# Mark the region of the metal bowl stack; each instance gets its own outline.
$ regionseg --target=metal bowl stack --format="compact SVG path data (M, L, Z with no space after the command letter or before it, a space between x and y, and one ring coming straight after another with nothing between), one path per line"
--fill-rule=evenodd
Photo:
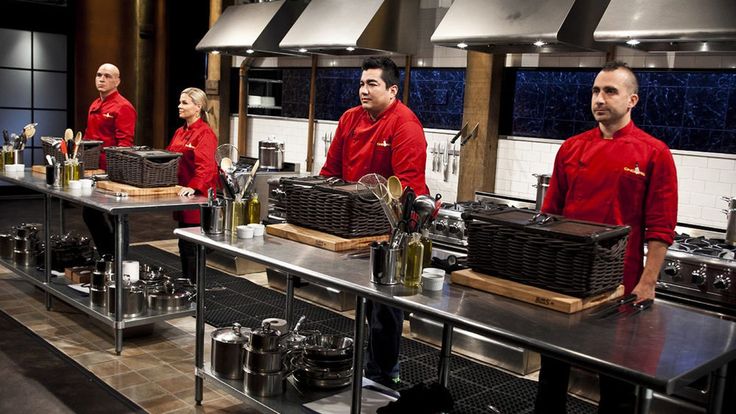
M308 337L305 344L302 354L293 361L294 365L298 366L293 375L298 384L309 388L324 389L332 389L347 386L352 382L353 374L352 362L353 356L353 339L343 335L332 335L322 334Z

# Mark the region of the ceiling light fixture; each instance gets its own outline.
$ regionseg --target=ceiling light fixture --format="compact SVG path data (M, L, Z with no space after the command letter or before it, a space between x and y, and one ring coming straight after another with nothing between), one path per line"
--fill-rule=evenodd
M306 53L307 51L307 49L305 48L300 48L297 50L301 53Z
M247 49L246 52L248 54L253 54L254 52L254 50L252 49Z
M210 53L214 55L217 55L221 53L217 50L212 50Z
M640 44L641 42L639 40L635 39L629 39L631 40L627 40L626 43L627 44L631 46L635 46Z
M350 52L354 51L356 49L353 47L346 47L346 50Z
M543 41L539 40L533 43L533 45L537 47L541 47L546 45L547 43Z
M457 47L461 49L464 49L468 47L468 44L467 44L463 42L457 44Z

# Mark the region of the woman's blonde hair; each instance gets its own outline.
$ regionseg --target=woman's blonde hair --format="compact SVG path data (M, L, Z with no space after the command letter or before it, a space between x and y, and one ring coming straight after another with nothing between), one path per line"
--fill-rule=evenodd
M188 95L196 105L199 105L201 109L199 114L202 119L205 123L209 123L208 120L208 115L207 111L208 107L208 100L205 92L198 88L194 87L190 87L183 90L182 93Z

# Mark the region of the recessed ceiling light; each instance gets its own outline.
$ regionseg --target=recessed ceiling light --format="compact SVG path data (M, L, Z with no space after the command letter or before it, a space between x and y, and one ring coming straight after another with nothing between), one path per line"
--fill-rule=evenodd
M463 49L467 48L469 46L466 43L462 42L457 44L457 47Z
M297 50L301 53L306 53L307 51L307 49L305 48L300 48Z
M214 55L217 55L221 53L217 50L212 50L210 53Z
M641 43L636 39L631 39L627 41L626 40L626 44L630 45L631 46L635 46Z
M541 47L546 45L547 43L543 41L539 40L533 43L533 45L537 47Z
M252 49L247 49L246 52L248 54L253 54L254 52L254 50Z
M356 49L353 47L346 47L346 50L350 52L354 51Z

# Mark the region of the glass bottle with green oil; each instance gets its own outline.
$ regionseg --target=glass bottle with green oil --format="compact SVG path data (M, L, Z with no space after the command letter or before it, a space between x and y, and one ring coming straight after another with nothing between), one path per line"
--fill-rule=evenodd
M412 233L406 247L405 256L405 271L403 283L406 287L419 287L421 280L424 247L421 241L421 233Z
M248 207L247 208L248 212L247 217L248 215L248 224L254 223L259 224L260 222L260 203L257 192L253 194L248 203Z
M247 202L240 200L234 200L232 204L232 218L231 229L233 233L235 233L238 225L244 225L248 224L247 209Z
M432 241L429 235L429 229L421 229L421 241L423 245L424 249L423 254L423 268L427 268L432 266Z

